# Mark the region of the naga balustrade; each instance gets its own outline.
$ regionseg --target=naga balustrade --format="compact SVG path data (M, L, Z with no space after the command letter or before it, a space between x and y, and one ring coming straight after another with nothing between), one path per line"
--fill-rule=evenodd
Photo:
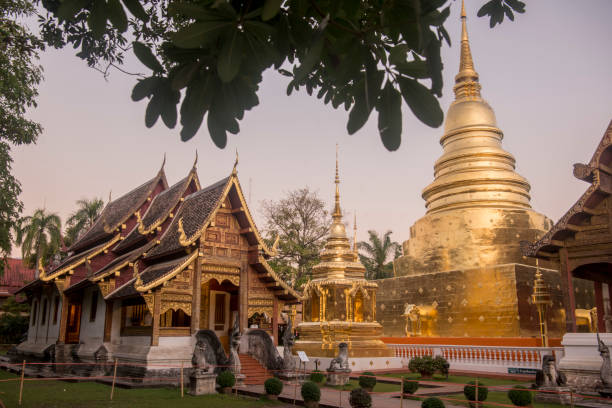
M387 346L395 350L395 356L402 359L402 365L407 366L411 358L426 356L442 356L449 362L451 370L471 372L491 372L517 374L534 374L536 369L540 369L543 355L554 355L557 361L563 356L563 347L529 347L495 346L449 345L405 344L387 344Z

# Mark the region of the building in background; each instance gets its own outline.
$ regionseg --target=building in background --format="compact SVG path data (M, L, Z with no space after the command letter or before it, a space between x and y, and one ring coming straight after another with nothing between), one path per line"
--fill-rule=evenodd
M24 266L22 259L12 258L7 258L7 266L4 272L0 277L0 306L4 303L6 299L12 296L22 287L35 279L35 269L31 269ZM21 299L25 299L22 296Z

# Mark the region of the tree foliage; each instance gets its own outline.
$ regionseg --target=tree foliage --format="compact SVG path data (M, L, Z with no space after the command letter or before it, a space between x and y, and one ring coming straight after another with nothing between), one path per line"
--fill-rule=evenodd
M305 187L300 189L288 192L286 197L278 201L262 201L262 210L265 221L265 229L268 241L272 242L279 236L278 257L271 261L271 265L280 276L294 287L299 287L309 277L311 268L319 262L319 254L323 247L331 220L324 201L320 199L316 192Z
M289 78L286 94L302 89L336 108L343 107L348 113L347 132L353 134L362 128L375 109L378 114L378 128L382 142L389 151L400 147L402 127L402 100L422 123L432 127L440 126L444 118L437 99L442 93L442 65L440 50L444 43L452 44L444 24L450 13L450 0L105 0L42 0L49 14L41 23L41 31L46 41L58 48L68 44L80 49L77 55L93 66L106 63L108 67L121 64L128 46L128 36L134 36L133 52L151 74L139 79L132 91L133 101L148 99L144 125L152 128L160 118L169 129L181 124L181 140L190 140L203 124L205 115L207 129L214 143L223 149L227 142L227 133L236 134L245 113L259 104L258 93L263 71L270 68ZM514 19L514 12L524 13L524 3L518 0L490 0L481 9L478 15L489 15L492 27L507 17Z
M392 231L388 230L381 237L376 231L368 230L369 242L359 242L357 246L360 251L359 256L361 262L366 268L366 279L380 279L392 276L393 268L392 260L401 255L401 246L396 242L391 241L391 237Z
M13 238L12 231L22 210L22 204L18 198L22 188L11 172L11 165L13 161L10 155L11 146L34 143L41 131L41 126L25 117L27 108L36 106L37 86L42 78L42 68L36 64L39 51L43 49L43 43L18 21L34 14L33 4L26 0L0 0L0 274L4 272L6 256L11 252Z
M64 241L65 245L69 246L74 243L81 234L90 228L101 213L104 206L104 201L99 198L94 198L90 200L86 199L81 199L77 201L77 210L70 215L66 222L66 227Z
M43 265L47 265L49 261L54 255L59 254L61 239L61 222L60 218L57 214L48 212L44 209L37 209L32 215L22 218L19 222L16 228L16 243L21 246L22 252L22 258L25 265L31 268L37 267L40 261Z

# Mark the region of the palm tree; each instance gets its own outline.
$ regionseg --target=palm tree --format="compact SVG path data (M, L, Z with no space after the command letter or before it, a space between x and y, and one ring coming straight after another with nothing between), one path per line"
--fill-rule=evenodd
M381 279L391 276L393 268L392 262L388 261L390 258L395 259L401 254L400 245L396 242L391 241L390 235L393 233L389 229L381 238L376 231L368 230L369 242L358 242L358 249L366 253L359 255L360 260L366 268L366 279Z
M59 252L61 240L61 221L59 216L54 213L49 213L44 209L37 209L33 215L22 218L16 227L16 243L21 246L22 252L22 258L25 265L31 268L37 267L41 261L45 266L49 259Z
M98 197L90 200L85 199L81 199L76 202L78 207L78 208L75 212L71 214L66 223L65 240L65 244L68 246L75 242L81 233L90 228L101 213L104 206L104 201Z

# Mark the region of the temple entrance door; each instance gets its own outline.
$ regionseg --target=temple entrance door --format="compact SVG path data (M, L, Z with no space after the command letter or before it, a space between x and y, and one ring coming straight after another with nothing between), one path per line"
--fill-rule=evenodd
M81 311L81 299L75 300L69 300L67 321L66 328L66 338L65 342L68 344L75 344L79 342L80 329Z
M230 293L226 292L211 290L210 293L210 303L209 326L215 333L226 351L229 352L229 338L228 334L230 326Z

